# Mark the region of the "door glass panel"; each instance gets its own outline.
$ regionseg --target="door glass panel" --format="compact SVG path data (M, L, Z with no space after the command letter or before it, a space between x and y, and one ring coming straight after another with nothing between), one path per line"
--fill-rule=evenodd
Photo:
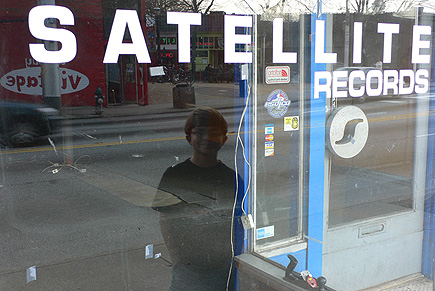
M341 224L412 209L413 205L413 173L415 146L416 117L419 113L416 106L419 99L429 98L414 91L416 70L409 56L409 49L412 45L412 29L416 19L394 17L390 15L364 15L363 39L371 39L362 43L363 54L361 64L353 64L351 59L345 57L346 47L341 44L345 38L346 28L343 26L345 15L334 15L333 22L333 51L337 52L338 62L335 67L335 71L346 71L349 77L342 79L346 81L357 72L367 79L363 83L359 78L354 84L354 88L366 87L364 93L359 97L351 97L347 92L347 97L332 100L332 114L343 107L356 106L366 115L368 122L368 139L360 153L351 158L344 158L336 154L330 154L330 174L329 226L335 226ZM383 51L384 35L378 32L378 23L394 23L400 26L400 34L395 34L392 40L393 54L390 62L383 62ZM349 140L342 142L355 142L359 137L349 132ZM356 17L349 20L349 27L353 28L355 22L361 21ZM345 128L343 138L347 137ZM387 84L397 84L392 87Z
M257 62L256 135L256 205L256 224L255 239L257 251L278 243L285 243L300 236L301 232L300 206L301 200L300 191L300 138L301 132L300 89L299 80L300 74L299 67L295 64L272 62L272 20L260 19L258 25L257 43L258 47L256 58ZM283 24L283 33L291 37L284 37L283 52L299 52L299 32L300 20L285 20Z

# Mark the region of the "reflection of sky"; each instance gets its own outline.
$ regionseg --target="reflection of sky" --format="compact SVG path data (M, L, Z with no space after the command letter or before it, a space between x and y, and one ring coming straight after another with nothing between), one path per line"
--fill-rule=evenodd
M258 14L269 13L272 15L278 15L282 12L287 13L294 13L296 14L317 12L317 0L296 0L284 1L285 5L281 7L282 0L215 0L212 11L224 11L228 14L234 13L239 14L253 14L254 12ZM419 1L421 0L412 0L407 2L411 6L402 5L406 0L385 0L385 12L399 12L396 10L401 9L401 10L418 6L425 7L425 12L435 13L435 0ZM322 13L345 13L346 0L322 0ZM349 9L350 13L355 12L355 0L348 0ZM369 11L373 10L375 2L382 2L382 0L369 0ZM270 7L267 9L264 7Z

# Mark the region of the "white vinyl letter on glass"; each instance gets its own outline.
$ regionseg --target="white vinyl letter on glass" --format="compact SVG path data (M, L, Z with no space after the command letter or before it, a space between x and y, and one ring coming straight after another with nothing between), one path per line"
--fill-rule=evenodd
M337 54L335 53L327 53L324 51L325 47L325 21L323 20L316 20L315 42L315 62L318 63L336 63L337 61Z
M419 94L423 94L428 92L429 88L429 73L427 70L423 69L420 69L416 71L415 76L415 93Z
M400 26L399 24L389 23L378 23L378 27L377 31L378 33L382 33L384 34L384 38L383 59L383 63L391 63L392 55L392 35L394 34L398 34L400 31Z
M349 95L352 97L361 97L364 95L365 89L365 75L364 71L360 70L355 70L351 72L350 72L348 80L349 80L349 86L348 84L349 91ZM360 86L357 88L355 88L355 83ZM359 79L359 82L355 82L356 79Z
M178 25L178 61L181 63L190 63L190 25L201 25L201 13L173 12L167 12L167 24L174 24Z
M362 36L363 28L363 23L361 22L355 22L354 25L354 35L353 54L353 63L358 64L360 64L362 59L362 42L363 34Z
M320 92L325 92L326 99L327 98L331 98L331 86L332 82L331 73L326 71L317 71L315 72L314 73L314 80L315 78L314 85L314 99L319 99L320 97ZM323 80L323 82L320 81Z
M413 28L412 52L412 63L430 63L430 54L424 55L420 54L420 49L426 49L430 48L430 41L428 40L421 40L421 35L431 35L431 27L429 26L423 26L415 25Z
M57 41L61 43L61 49L54 51L48 51L43 43L36 43L29 44L30 55L37 61L43 63L66 63L71 61L75 58L77 51L77 44L75 35L71 31L61 28L47 27L44 22L48 18L54 18L58 19L61 25L74 25L74 15L68 8L60 6L50 5L42 5L32 8L29 13L28 20L29 31L35 38L47 41Z
M115 15L112 26L104 58L103 63L117 63L120 54L132 55L136 55L138 63L151 63L149 54L136 9L134 10L126 10L116 9ZM131 36L131 43L123 43L124 36L127 26Z
M297 53L293 52L283 52L283 19L281 18L277 18L273 20L273 63L296 63L297 61Z
M252 27L252 16L247 16L225 15L224 18L224 55L225 63L252 63L252 52L236 52L235 48L236 44L243 44L247 45L251 44L251 35L241 34L236 34L236 27Z

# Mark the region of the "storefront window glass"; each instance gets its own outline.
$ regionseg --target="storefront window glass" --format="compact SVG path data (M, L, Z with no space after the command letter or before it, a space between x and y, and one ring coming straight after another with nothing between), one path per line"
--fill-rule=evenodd
M266 1L179 1L172 2L119 0L58 1L33 2L19 0L3 2L0 25L2 61L0 68L0 245L0 290L272 290L290 289L294 284L311 291L300 272L309 270L314 278L327 277L327 286L336 290L359 290L418 274L424 284L433 280L434 182L435 107L434 98L435 6L429 1L394 3L390 1L304 1L271 3ZM285 268L296 261L294 273Z
M302 200L300 178L304 173L298 170L304 167L300 150L301 133L300 126L303 117L300 112L300 99L299 68L283 62L272 62L273 48L272 44L273 30L273 21L260 19L258 23L258 29L256 42L258 46L257 55L257 100L258 115L257 119L256 186L256 211L257 233L256 244L259 249L281 242L281 243L302 238L302 211L301 206ZM283 27L283 35L289 35L283 41L283 51L297 53L301 50L299 46L299 21L286 21ZM281 105L275 106L276 101Z

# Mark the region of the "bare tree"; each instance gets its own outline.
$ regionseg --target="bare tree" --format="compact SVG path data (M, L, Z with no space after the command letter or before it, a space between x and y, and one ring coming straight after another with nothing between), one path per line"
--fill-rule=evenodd
M274 2L276 3L271 3L271 0L267 0L263 3L258 3L258 5L260 9L260 13L263 17L261 18L266 19L267 19L279 16L281 16L284 14L284 10L285 0L275 1Z
M253 13L260 14L263 20L268 20L272 19L276 17L283 17L287 14L297 14L312 13L316 12L316 9L318 0L274 0L252 1L244 0L245 3L250 4L249 6ZM322 0L322 2L328 2L328 0Z
M385 11L386 5L385 0L375 0L372 4L371 10L372 8L372 13L377 14L382 12Z
M206 14L208 14L213 6L215 0L154 0L146 0L146 10L147 16L154 17L157 13L163 15L168 11L191 12Z
M352 9L350 12L362 13L371 14L375 14L387 12L391 12L395 13L399 12L408 11L416 7L425 7L433 9L435 8L435 4L433 1L421 0L348 0L349 4Z
M179 1L179 3L182 12L183 11L187 11L192 12L201 13L205 15L208 14L214 3L214 0L183 0Z
M302 6L306 9L306 12L311 13L313 13L315 11L315 7L312 5L306 4L304 1L296 0L296 3Z
M354 1L349 1L350 6L353 8L356 13L363 13L367 12L368 8L368 4L369 0L352 0ZM374 0L377 1L379 0Z
M433 1L413 0L402 0L397 7L397 12L402 11L407 11L413 9L411 8L420 7L425 7L433 9L435 8L435 5Z

